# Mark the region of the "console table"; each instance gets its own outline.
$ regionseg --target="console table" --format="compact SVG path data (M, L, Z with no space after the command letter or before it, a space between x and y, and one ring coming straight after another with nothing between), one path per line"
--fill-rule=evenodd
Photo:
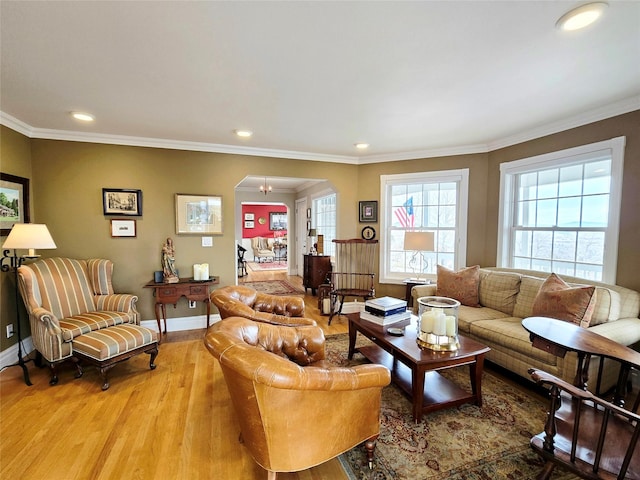
M148 282L144 287L154 289L155 303L155 311L158 327L158 331L162 334L161 325L161 316L164 321L164 333L167 334L166 304L174 304L174 309L178 301L183 296L190 301L201 301L206 304L207 314L207 328L209 327L210 317L209 287L215 284L219 284L219 277L215 276L203 281L196 281L192 278L180 278L178 283L157 283L153 281Z

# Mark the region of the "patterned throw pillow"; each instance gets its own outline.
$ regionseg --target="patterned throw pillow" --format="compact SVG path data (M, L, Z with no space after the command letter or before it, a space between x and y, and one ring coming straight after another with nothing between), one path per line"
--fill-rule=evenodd
M549 317L571 322L586 328L589 326L595 305L596 294L594 286L583 286L571 287L553 272L545 281L541 287L534 301L532 312L532 316L538 316Z
M479 271L479 265L468 267L457 272L451 270L438 264L437 267L437 280L436 295L456 299L463 305L475 307L479 307L479 282L480 278Z

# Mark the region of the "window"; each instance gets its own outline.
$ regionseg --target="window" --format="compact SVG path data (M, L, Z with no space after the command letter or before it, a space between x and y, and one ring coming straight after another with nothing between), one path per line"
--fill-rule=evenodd
M313 199L313 214L315 222L316 233L324 236L323 246L325 255L335 256L335 244L331 241L336 238L337 216L337 210L336 193L323 196Z
M615 284L624 148L624 136L611 140L502 164L501 169L500 216L498 238L498 266L550 272Z
M468 169L381 176L380 275L380 283L398 283L408 277L435 275L437 263L455 269L465 266L466 259L466 239L468 184ZM425 231L434 233L434 252L404 251L404 239L406 231Z

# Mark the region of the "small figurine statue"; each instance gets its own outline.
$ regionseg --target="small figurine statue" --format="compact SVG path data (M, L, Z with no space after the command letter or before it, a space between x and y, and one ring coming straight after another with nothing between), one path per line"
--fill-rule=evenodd
M179 278L175 266L175 251L172 238L167 238L166 242L163 246L162 251L162 258L163 278L165 283L175 283L179 282Z

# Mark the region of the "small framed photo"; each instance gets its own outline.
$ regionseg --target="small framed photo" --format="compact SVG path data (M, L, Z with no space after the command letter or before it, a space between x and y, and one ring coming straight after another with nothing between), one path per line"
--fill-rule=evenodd
M141 190L129 189L123 189L103 188L103 211L104 215L115 216L142 216L142 194Z
M254 220L245 220L244 223L244 228L250 229L254 228Z
M359 221L362 223L373 223L377 222L378 218L378 201L359 201Z
M136 221L132 219L128 220L123 220L111 219L111 237L136 237Z
M199 235L206 234L220 235L223 233L222 224L222 197L217 195L205 195L175 194L176 218L176 234L195 234Z
M254 218L254 213L245 213L244 216L244 220L247 221L254 221L255 217ZM249 227L252 228L254 227Z
M30 223L29 191L29 179L5 173L0 173L0 236L8 236L12 228L15 223Z

